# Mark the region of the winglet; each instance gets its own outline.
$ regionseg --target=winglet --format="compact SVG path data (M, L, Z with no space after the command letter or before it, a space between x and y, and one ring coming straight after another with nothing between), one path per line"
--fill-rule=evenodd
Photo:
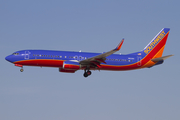
M121 47L124 41L124 38L123 38L116 48L113 50L117 51L120 50Z

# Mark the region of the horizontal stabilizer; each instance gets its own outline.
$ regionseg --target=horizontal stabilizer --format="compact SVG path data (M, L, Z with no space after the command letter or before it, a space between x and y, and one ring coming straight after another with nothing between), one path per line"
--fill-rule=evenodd
M151 59L151 61L155 62L162 61L174 55L168 55L166 56L165 56L157 58Z

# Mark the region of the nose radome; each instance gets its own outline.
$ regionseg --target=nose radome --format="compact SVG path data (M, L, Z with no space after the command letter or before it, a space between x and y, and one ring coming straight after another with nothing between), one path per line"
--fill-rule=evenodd
M11 62L11 55L10 55L4 58L8 61Z
M8 61L9 56L7 56L4 58Z

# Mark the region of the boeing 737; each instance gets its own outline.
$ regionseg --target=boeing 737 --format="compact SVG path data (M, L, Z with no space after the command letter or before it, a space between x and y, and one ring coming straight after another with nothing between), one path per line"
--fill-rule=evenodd
M91 70L101 70L120 71L131 70L145 68L150 68L156 65L163 64L164 60L172 56L173 55L162 56L164 49L169 33L170 29L168 28L163 28L151 41L142 51L137 52L125 55L121 54L113 54L118 51L119 51L124 41L124 39L120 42L116 48L107 52L103 53L99 53L77 52L64 51L42 50L23 50L15 52L5 58L8 61L12 63L16 66L21 67L20 71L23 72L23 66L29 66L50 67L54 67L59 68L60 73L61 72L70 73L74 73L78 70L84 70L84 77L87 77L92 74Z

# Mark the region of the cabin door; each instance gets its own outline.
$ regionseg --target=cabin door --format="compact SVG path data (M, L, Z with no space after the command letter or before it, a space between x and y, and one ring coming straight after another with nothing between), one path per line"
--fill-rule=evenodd
M141 66L142 62L141 64L141 59L142 59L139 55L137 58L137 66Z
M29 56L30 52L29 51L25 51L25 59L29 59Z

